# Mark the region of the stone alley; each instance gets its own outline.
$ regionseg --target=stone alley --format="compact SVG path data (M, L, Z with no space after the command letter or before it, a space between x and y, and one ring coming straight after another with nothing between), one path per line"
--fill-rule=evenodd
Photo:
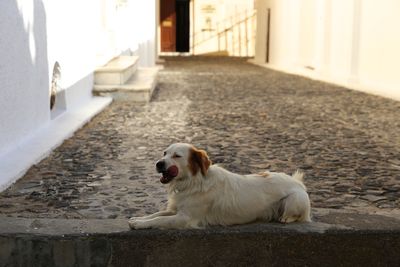
M151 213L165 207L166 189L159 181L154 165L166 147L175 142L188 142L207 151L213 163L219 164L231 171L244 174L269 170L291 173L298 169L305 171L305 182L314 208L323 208L360 211L370 213L381 212L400 213L400 102L346 89L333 85L275 71L250 64L243 59L211 57L166 58L164 69L160 72L158 87L150 104L140 104L123 101L116 101L41 162L32 167L18 182L0 194L0 214L13 217L49 218L125 218Z

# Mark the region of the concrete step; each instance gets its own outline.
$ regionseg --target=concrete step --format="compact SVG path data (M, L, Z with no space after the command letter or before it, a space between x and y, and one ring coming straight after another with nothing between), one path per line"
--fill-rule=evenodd
M363 214L356 212L344 212L337 210L320 211L312 223L279 224L275 223L255 223L246 225L226 227L214 227L198 230L129 230L127 220L99 219L82 220L70 219L40 219L12 218L0 215L0 266L400 266L400 220L389 215Z
M94 87L94 94L104 96L111 96L117 100L123 100L139 102L148 102L151 98L153 92L155 88L157 81L157 75L160 67L152 67L150 68L138 68L134 75L124 84L101 84L103 85L95 84Z
M126 83L136 71L139 57L135 56L120 56L115 58L109 62L105 65L96 69L95 74L94 83L98 85L112 85L116 84L120 85Z

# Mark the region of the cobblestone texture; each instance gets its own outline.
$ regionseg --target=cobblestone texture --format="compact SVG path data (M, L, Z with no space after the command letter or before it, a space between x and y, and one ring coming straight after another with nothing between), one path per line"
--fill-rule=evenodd
M115 102L44 160L31 168L25 176L9 189L0 194L0 214L22 217L72 218L126 218L154 212L164 207L166 200L165 187L159 183L159 176L154 169L154 163L161 155L162 150L174 142L189 142L208 151L211 159L232 171L240 173L258 172L266 169L291 173L298 168L306 172L306 181L313 207L356 210L399 212L400 203L400 102L390 100L291 75L281 73L249 64L242 59L189 57L166 59L165 68L159 75L159 84L152 101L142 105L126 102Z

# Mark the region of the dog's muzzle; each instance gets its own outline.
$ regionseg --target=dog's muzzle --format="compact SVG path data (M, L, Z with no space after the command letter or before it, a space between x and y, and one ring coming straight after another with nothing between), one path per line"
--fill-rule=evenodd
M156 165L157 172L162 173L162 177L160 178L160 182L164 184L166 184L170 182L177 176L179 172L178 168L174 165L170 166L171 167L166 168L166 165L164 161L161 160L157 162Z

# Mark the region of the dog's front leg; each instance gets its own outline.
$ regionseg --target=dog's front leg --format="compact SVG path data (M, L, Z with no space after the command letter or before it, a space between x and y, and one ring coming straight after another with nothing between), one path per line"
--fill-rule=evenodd
M131 216L130 221L137 220L147 220L152 219L156 217L163 216L168 216L175 215L176 213L176 211L168 210L163 210L165 211L160 211L150 215L141 217L132 217Z
M161 216L146 220L141 219L131 220L129 222L129 226L133 229L159 228L160 229L179 229L186 228L189 224L189 217L185 215L179 213L174 215L168 216Z

